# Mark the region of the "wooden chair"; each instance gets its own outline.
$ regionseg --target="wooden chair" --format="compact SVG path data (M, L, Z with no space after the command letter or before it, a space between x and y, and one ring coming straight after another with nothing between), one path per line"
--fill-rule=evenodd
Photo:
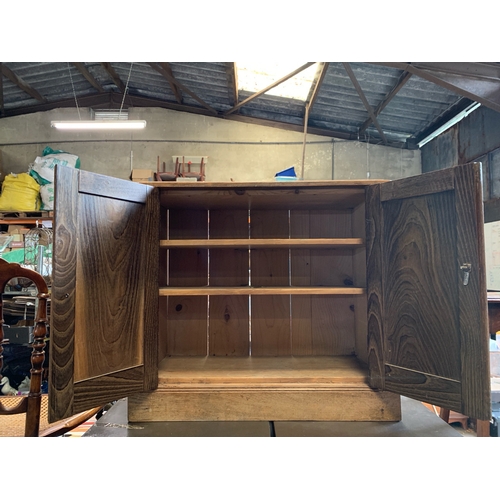
M23 267L16 263L9 263L0 258L0 294L4 293L7 283L14 278L25 278L32 281L37 289L38 306L36 312L34 331L34 339L32 345L29 393L25 396L0 396L0 436L21 436L32 437L61 435L84 422L99 411L100 407L59 422L49 424L47 418L48 396L42 394L42 375L45 356L45 344L47 333L47 301L49 294L46 282L39 273ZM3 349L2 345L4 341L3 321L3 300L0 300L0 316L1 320L0 337L0 373L3 366Z
M174 172L166 172L166 165L164 161L162 164L162 171L160 171L160 158L158 155L157 160L157 171L155 174L155 181L175 181L180 175L180 165L178 157L176 162Z

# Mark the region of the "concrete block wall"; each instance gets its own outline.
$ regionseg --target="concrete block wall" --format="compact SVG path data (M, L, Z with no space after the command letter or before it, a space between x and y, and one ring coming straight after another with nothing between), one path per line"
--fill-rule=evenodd
M0 145L3 161L0 181L9 172L26 172L36 157L41 155L45 145L79 155L82 169L125 179L130 178L131 168L145 168L156 170L157 156L171 168L173 155L208 156L206 181L270 181L278 171L294 166L299 177L301 171L304 134L270 127L157 108L134 108L129 110L129 118L147 120L146 130L127 132L77 132L61 131L51 128L50 121L79 119L77 109L61 109L0 119ZM371 178L396 179L421 173L420 150L411 151L350 141L342 141L308 133L305 153L304 180L358 179ZM80 108L81 119L89 119L90 109Z

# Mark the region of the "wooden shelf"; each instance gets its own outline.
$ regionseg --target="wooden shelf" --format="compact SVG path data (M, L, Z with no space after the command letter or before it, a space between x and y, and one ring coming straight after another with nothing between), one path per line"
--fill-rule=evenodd
M364 387L368 387L368 371L362 367L355 357L342 356L258 357L253 356L245 357L218 357L210 356L204 357L175 356L165 358L160 362L159 371L159 385L163 388L169 387L174 388L188 384L191 389L198 388L206 388L215 385L227 388L242 385L246 387L277 385L281 387L286 386L318 387L334 384L338 387L356 385Z
M290 287L207 287L160 287L159 292L159 296L189 296L212 295L339 295L343 296L362 295L366 293L366 288L348 287L298 287L300 286Z
M330 248L342 247L345 248L355 248L364 246L364 238L303 238L257 239L214 239L164 240L160 240L160 248L264 248L268 247L277 248L311 248L315 247Z

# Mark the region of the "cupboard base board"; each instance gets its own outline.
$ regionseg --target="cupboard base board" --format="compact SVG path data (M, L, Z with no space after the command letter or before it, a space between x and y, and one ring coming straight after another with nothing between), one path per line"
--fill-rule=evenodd
M267 357L166 357L159 364L159 388L152 392L139 394L129 397L129 422L149 421L399 421L401 417L400 396L392 393L373 390L368 386L368 373L353 356Z
M384 392L366 389L329 390L223 390L210 392L206 390L166 391L159 389L153 392L140 394L129 397L128 404L128 417L130 422L153 421L397 421L401 420L401 410L400 395Z

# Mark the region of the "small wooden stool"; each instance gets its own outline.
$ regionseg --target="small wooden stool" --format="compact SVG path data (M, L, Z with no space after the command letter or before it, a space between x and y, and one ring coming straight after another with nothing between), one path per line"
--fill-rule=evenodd
M442 408L440 408L439 417L449 424L456 422L459 422L463 429L466 430L468 429L468 417L460 413Z

